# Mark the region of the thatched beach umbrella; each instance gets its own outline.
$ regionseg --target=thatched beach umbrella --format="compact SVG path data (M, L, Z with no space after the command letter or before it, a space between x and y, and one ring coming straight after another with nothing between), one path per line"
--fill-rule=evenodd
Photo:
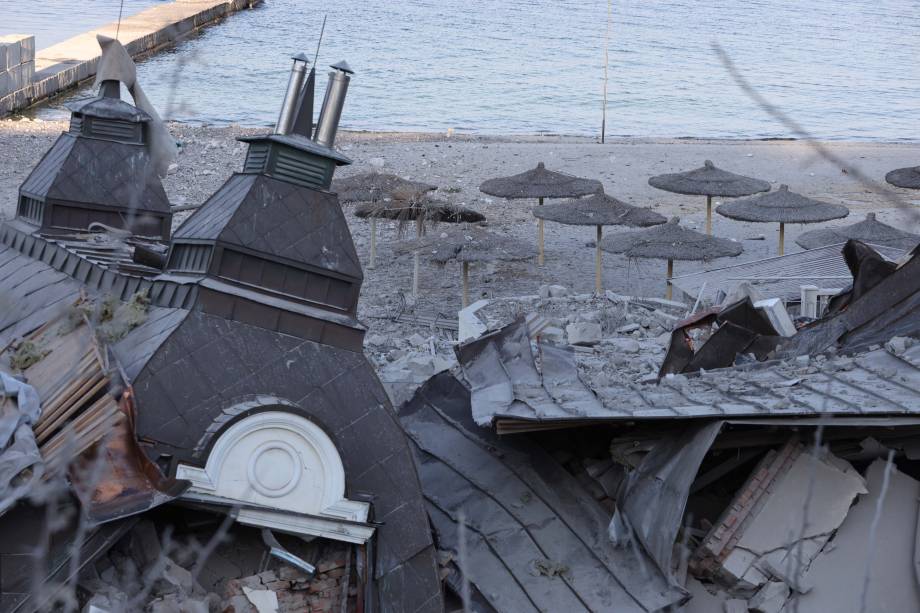
M715 167L712 161L706 159L703 167L679 173L664 174L652 177L647 181L651 186L662 190L685 195L702 195L707 197L707 203L706 234L712 235L712 197L739 197L770 191L770 184L764 181L737 174Z
M410 195L398 194L384 202L375 203L371 202L360 205L355 209L355 216L362 218L369 218L373 221L379 218L394 220L399 223L399 231L402 232L407 224L415 221L417 239L423 235L424 223L471 223L485 221L485 216L474 210L444 201L432 199L419 192ZM419 261L416 253L414 265L413 284L413 296L418 294Z
M480 186L480 192L507 199L538 199L538 204L542 206L544 198L575 198L594 193L601 185L599 181L581 178L564 173L547 170L543 162L539 162L536 168L511 176L486 180ZM542 219L538 219L538 265L544 265L544 228Z
M375 203L389 200L402 194L410 194L421 193L436 190L436 186L426 183L408 180L393 174L373 172L374 171L334 180L330 191L337 193L342 204L361 202ZM376 255L376 217L371 217L370 232L370 255L368 268L375 269Z
M784 229L786 223L817 223L845 217L849 214L849 209L842 205L828 203L812 199L790 191L784 183L777 191L717 206L717 213L729 218L743 221L779 223L779 255L784 255Z
M393 174L372 172L368 172L334 180L331 191L338 194L340 202L344 203L361 202L376 202L391 198L394 194L412 192L425 192L437 190L436 186L422 182L408 180Z
M595 272L595 290L599 295L602 290L602 251L600 247L602 236L602 227L606 225L620 225L632 227L647 227L664 223L668 220L663 216L647 208L637 207L623 202L605 193L601 186L594 194L588 197L533 208L533 214L540 219L568 225L591 225L596 227Z
M462 265L462 304L465 308L469 303L469 264L479 262L510 261L526 260L534 256L534 249L530 244L514 238L499 235L480 228L462 227L443 232L433 232L424 237L415 239L396 247L397 253L418 253L439 265L443 265L450 261L459 261Z
M920 166L915 166L893 170L886 174L885 178L887 182L897 187L909 189L920 189Z
M713 237L679 226L679 217L674 217L664 224L641 230L611 235L603 239L600 247L606 252L622 254L629 258L667 259L667 299L671 298L671 287L670 280L673 275L673 260L705 261L723 257L732 257L742 254L743 248L740 243L728 239Z
M875 213L868 213L864 220L848 226L813 230L802 234L796 239L796 243L805 249L813 249L834 244L844 243L851 239L877 245L894 247L909 250L920 244L920 235L909 233L878 221Z

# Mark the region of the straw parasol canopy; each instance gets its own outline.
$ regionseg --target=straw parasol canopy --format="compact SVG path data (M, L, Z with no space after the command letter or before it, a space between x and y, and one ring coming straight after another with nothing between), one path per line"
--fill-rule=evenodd
M507 199L520 199L533 198L538 199L538 204L542 206L544 198L576 198L593 193L603 185L597 180L580 178L564 173L547 170L543 162L539 162L536 168L512 176L490 179L483 182L479 188L483 193ZM538 218L538 264L542 265L544 261L543 220Z
M703 167L683 172L664 174L652 177L648 181L649 185L662 190L685 195L701 195L707 197L707 234L711 235L711 200L713 196L724 197L737 197L746 196L770 190L770 184L765 181L737 174L718 168L709 160L705 160Z
M462 227L438 233L432 233L405 243L396 248L397 253L419 253L436 264L443 265L451 261L457 261L462 263L463 307L469 304L469 286L468 273L470 264L480 262L515 261L528 259L534 257L534 249L530 244L511 237L502 236L480 228Z
M721 205L716 209L719 214L732 219L753 222L779 222L779 254L784 255L784 227L786 223L816 223L846 217L849 213L849 209L842 205L828 203L806 197L790 191L787 185L781 185L777 191Z
M407 192L426 192L436 190L436 186L421 182L407 180L392 174L372 172L367 172L344 178L335 180L332 185L332 191L338 193L341 203L362 202L375 202L392 198L395 194Z
M914 248L920 243L920 235L909 233L878 221L875 213L868 213L864 220L851 225L835 228L818 229L804 233L796 239L796 243L806 249L813 249L829 245L843 243L851 239L857 240L871 244L901 248L907 250Z
M581 178L565 173L547 170L543 162L539 162L536 168L511 176L486 180L480 186L480 191L487 194L507 199L546 198L570 198L583 196L593 193L601 185L599 181Z
M485 216L471 209L440 200L431 199L423 192L411 191L409 192L394 192L393 197L381 202L372 202L359 205L355 210L355 216L362 218L370 218L372 222L379 218L389 219L398 221L398 232L402 234L409 222L415 222L417 239L424 234L425 223L437 224L443 222L447 223L480 222L485 220ZM414 261L413 282L413 295L418 296L419 266L417 254ZM376 229L372 228L371 268L373 267L376 253Z
M595 290L599 295L602 290L601 274L602 268L602 252L600 246L603 225L620 225L632 227L647 227L664 223L668 220L663 216L647 208L633 206L606 194L601 186L590 197L566 201L560 203L536 207L532 211L537 218L567 225L591 225L596 227L595 260Z
M909 189L920 189L920 166L915 166L893 170L886 174L885 178L887 182L897 187Z
M606 252L622 254L629 258L666 259L668 263L667 270L668 282L667 297L671 296L670 279L673 275L673 260L704 261L724 257L734 257L742 254L743 248L740 243L727 239L714 237L680 226L678 217L673 217L665 224L637 231L616 234L606 237L601 243L601 248Z
M393 220L403 223L419 220L435 224L440 223L474 223L484 221L486 217L475 210L450 203L446 201L423 197L424 198L410 201L391 199L385 202L369 202L358 205L354 212L357 217L364 218L381 218Z

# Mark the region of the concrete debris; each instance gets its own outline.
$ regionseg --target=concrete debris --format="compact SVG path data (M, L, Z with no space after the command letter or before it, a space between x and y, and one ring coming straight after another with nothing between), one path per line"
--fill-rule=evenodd
M244 586L242 588L247 599L256 609L257 613L278 613L279 609L278 597L272 590L257 590Z
M880 458L871 464L866 473L867 491L849 513L831 542L812 562L804 579L814 587L806 594L798 595L795 609L788 603L785 610L803 613L856 610L865 597L865 611L920 611L920 590L916 574L918 505L920 497L920 483ZM882 495L887 480L887 491Z
M479 300L458 312L458 341L462 343L471 340L478 338L488 330L488 325L475 314L489 303L487 300Z
M749 610L746 601L741 599L729 599L724 602L724 613L748 613Z
M770 581L763 586L748 602L749 610L758 613L780 613L790 593L790 589L788 585L781 581Z
M597 344L601 341L602 335L602 330L600 324L589 322L579 322L566 325L566 334L569 344L583 346L592 346Z
M793 336L797 330L782 301L778 298L773 298L754 301L754 307L766 315L774 329L780 335L786 337Z
M728 588L756 591L771 580L770 568L792 569L790 576L796 581L846 517L856 496L867 492L864 480L849 463L829 454L812 455L798 442L791 440L778 451L768 452L717 522L713 526L693 556L690 569L696 576L717 582ZM807 507L802 502L808 497Z
M542 285L539 289L539 295L541 299L556 298L561 298L569 295L569 290L565 286L557 285Z

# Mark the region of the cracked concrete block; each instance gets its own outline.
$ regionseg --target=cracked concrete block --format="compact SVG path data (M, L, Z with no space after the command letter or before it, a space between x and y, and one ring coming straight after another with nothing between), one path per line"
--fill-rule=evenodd
M602 330L600 324L589 322L572 323L566 326L566 334L570 345L589 346L595 345L601 341L602 335Z

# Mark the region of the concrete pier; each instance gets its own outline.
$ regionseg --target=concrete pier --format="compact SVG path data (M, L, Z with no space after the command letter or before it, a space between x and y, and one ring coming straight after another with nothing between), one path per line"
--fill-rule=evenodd
M19 82L12 78L0 79L0 86L6 82L11 84L9 88L0 87L0 116L27 108L95 76L100 49L96 40L97 33L118 38L133 57L146 55L168 46L197 30L240 10L259 5L263 0L177 0L168 4L160 5L122 19L120 26L113 22L34 53L34 75L31 69L27 72L32 81L26 84L21 77L22 70L18 68ZM27 38L16 35L15 40ZM0 66L3 71L7 66Z

